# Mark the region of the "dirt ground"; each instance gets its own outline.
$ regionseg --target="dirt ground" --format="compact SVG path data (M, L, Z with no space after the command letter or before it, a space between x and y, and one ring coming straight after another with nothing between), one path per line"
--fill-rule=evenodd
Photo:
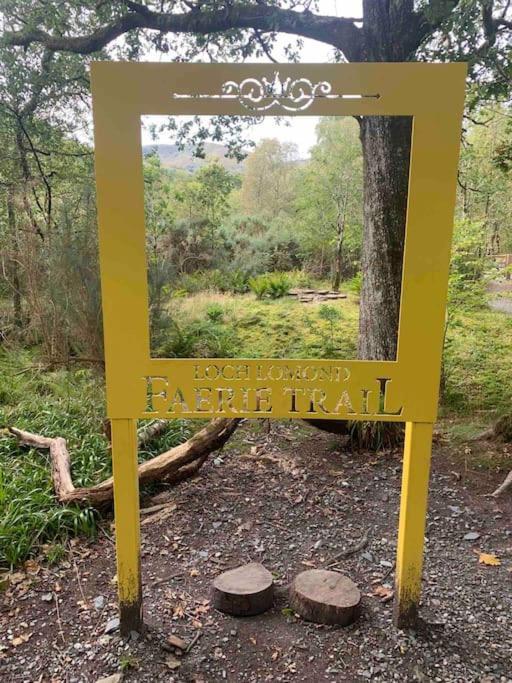
M226 448L202 468L201 476L143 502L147 507L168 500L168 507L142 517L142 558L146 635L122 640L117 632L104 633L109 621L116 617L115 563L111 529L107 525L95 543L73 542L69 556L55 568L33 561L15 575L3 593L0 623L0 681L88 683L121 671L125 681L153 682L280 681L512 681L512 493L495 500L486 496L504 476L467 470L462 446L457 454L440 439L435 443L423 589L423 614L429 623L421 633L397 631L391 624L393 574L395 557L401 464L399 451L377 455L343 452L339 440L300 423L272 423L269 434L264 423L246 422ZM302 621L288 608L286 587L297 572L312 567L326 567L340 550L358 547L367 535L367 545L335 565L358 584L363 595L362 617L348 628L318 626ZM221 614L209 606L210 581L221 571L251 561L262 561L276 578L277 596L274 608L262 616L238 619ZM178 656L166 642L174 633L188 642L189 652ZM479 563L479 552L496 555L499 566Z

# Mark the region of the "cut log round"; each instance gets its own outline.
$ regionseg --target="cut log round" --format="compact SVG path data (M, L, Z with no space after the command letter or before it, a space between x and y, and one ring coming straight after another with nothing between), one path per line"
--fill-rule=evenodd
M315 569L302 572L294 579L290 589L290 602L292 609L306 620L322 624L337 624L345 626L351 624L358 618L360 611L361 594L355 583L348 578L336 572Z
M269 609L273 603L273 578L271 573L261 564L253 562L225 572L219 575L213 582L212 601L214 608L234 616L250 616L262 613Z

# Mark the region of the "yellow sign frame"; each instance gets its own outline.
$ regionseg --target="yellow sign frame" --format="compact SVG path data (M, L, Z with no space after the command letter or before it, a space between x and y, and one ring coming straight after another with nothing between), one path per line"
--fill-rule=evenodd
M397 565L396 624L413 623L419 602L432 427L436 418L466 66L462 64L381 63L377 64L201 64L96 62L90 67L94 115L97 195L104 328L108 416L112 421L118 572L122 631L141 627L136 419L149 418L197 417L304 418L398 421L407 423ZM142 115L295 115L331 116L406 115L414 117L397 357L395 361L246 359L157 359L150 356L141 136L140 131Z

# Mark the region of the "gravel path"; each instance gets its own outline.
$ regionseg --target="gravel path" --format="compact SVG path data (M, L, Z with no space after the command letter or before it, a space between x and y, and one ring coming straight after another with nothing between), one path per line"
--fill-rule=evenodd
M460 458L440 442L436 443L426 541L423 614L430 624L419 634L394 630L391 623L392 603L385 597L392 591L401 467L401 453L369 454L343 453L335 438L299 423L273 423L270 435L261 423L245 423L224 451L202 469L202 476L156 498L157 503L166 497L178 507L158 514L143 526L142 564L146 621L150 626L147 636L122 641L116 631L104 633L108 622L116 616L114 549L108 528L95 543L75 542L67 559L56 568L35 561L16 574L2 597L3 611L0 620L0 681L89 683L124 668L124 681L171 682L381 681L512 682L512 534L510 529L511 497L495 500L487 497L503 474L473 473ZM336 566L359 584L364 601L361 619L349 628L315 626L302 621L288 608L286 587L297 572L310 567L326 567L337 552L356 546L367 533L368 544ZM258 617L235 619L214 611L209 604L210 581L221 571L252 560L263 562L276 578L278 593L274 609ZM178 657L166 641L172 632L193 645L189 653ZM479 552L492 553L501 560L498 566L479 564Z

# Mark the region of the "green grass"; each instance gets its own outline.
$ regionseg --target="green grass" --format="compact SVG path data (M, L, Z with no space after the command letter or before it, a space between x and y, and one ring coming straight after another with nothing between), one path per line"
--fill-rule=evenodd
M48 371L38 365L35 353L19 350L10 353L0 352L0 426L13 426L47 436L62 436L66 438L71 456L72 475L75 486L87 486L97 483L111 474L111 462L108 442L102 428L105 413L103 381L96 372L86 369ZM71 535L82 534L95 535L98 516L94 509L59 505L55 499L52 486L48 455L31 449L20 449L15 439L5 432L0 435L0 567L12 567L38 551L43 544L61 544ZM152 444L151 448L139 454L140 459L145 459L186 439L190 432L188 424L183 421L172 421L168 431Z
M444 409L460 415L489 415L488 420L494 416L511 410L512 385L512 316L493 310L484 308L475 310L464 311L454 314L453 319L448 328L445 350L445 362L446 384L443 399Z
M358 319L358 307L355 295L349 295L348 299L332 301L328 303L301 303L290 297L271 300L257 300L253 294L234 295L205 292L187 298L172 300L171 313L182 327L207 320L212 306L223 309L222 324L235 338L230 355L241 358L318 358L327 357L356 358ZM340 318L333 327L335 332L331 335L331 325L322 313L326 306L339 313Z

